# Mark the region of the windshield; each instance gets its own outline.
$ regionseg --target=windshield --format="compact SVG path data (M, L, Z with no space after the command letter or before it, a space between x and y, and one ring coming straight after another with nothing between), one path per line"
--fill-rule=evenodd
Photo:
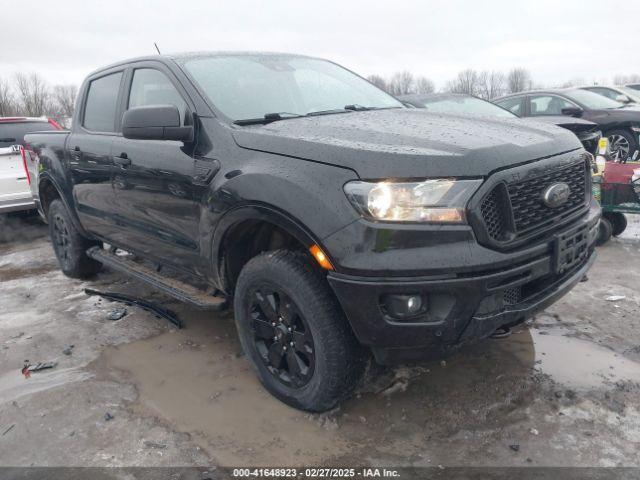
M421 104L429 111L443 113L457 113L473 115L490 116L513 118L517 116L516 115L496 105L481 99L469 96L453 96L449 97L444 97L424 98L417 101Z
M316 112L344 111L345 106L373 108L402 108L401 103L360 77L328 61L302 57L266 55L238 55L198 57L185 60L184 65L212 102L223 114L233 120L261 118L266 114L279 113L283 116L305 115Z
M578 89L562 92L568 97L590 109L609 109L620 108L625 106L621 103L590 91Z

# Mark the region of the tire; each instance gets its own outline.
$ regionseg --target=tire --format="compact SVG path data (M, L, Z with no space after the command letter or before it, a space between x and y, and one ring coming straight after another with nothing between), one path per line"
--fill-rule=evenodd
M617 236L621 235L626 229L627 225L627 220L624 214L617 212L603 212L603 217L607 219L611 223L612 227L612 235Z
M611 150L611 158L617 158L621 161L626 161L630 159L633 154L638 148L638 144L634 136L628 130L615 130L607 132L606 136L609 141L609 145ZM624 146L626 144L627 152L616 157L615 153L617 149L616 145Z
M51 202L48 213L48 219L49 233L54 252L58 260L60 267L64 274L72 278L76 278L85 279L93 276L101 269L102 264L94 260L86 255L87 249L98 244L82 236L75 227L66 208L61 200L57 199Z
M250 260L241 271L236 285L234 303L236 325L242 346L264 387L274 396L290 406L306 411L319 412L331 409L353 392L364 371L364 359L363 350L356 340L336 299L323 275L311 264L312 260L305 254L282 250L262 254Z
M604 217L602 217L599 223L598 236L595 243L599 246L607 242L611 237L613 228L611 222Z

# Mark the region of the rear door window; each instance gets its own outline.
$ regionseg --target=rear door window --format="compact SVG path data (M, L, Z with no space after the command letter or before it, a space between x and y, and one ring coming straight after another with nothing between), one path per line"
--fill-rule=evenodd
M123 72L118 72L97 79L90 82L85 107L83 125L86 129L96 132L115 132L116 115L118 95Z
M5 148L14 145L24 145L24 136L28 133L39 131L46 131L57 130L51 123L43 121L39 122L34 122L26 121L28 122L5 123L0 121L0 148Z

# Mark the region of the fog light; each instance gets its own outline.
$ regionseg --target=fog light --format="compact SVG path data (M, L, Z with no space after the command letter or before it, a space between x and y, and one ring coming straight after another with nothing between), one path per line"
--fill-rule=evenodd
M422 314L426 311L427 303L426 299L422 296L418 294L389 294L382 297L382 303L385 313L393 317L400 319L405 319L417 316Z

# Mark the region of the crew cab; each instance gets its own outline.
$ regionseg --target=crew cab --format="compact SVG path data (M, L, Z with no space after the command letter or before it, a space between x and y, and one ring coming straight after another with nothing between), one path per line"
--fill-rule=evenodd
M54 120L43 118L15 117L0 117L0 214L19 211L34 210L35 206L29 185L30 175L23 148L25 134L36 131L59 130L59 126Z
M278 398L295 407L311 411L329 410L353 391L372 352L378 362L386 364L436 358L527 319L568 292L585 274L595 259L594 244L601 210L591 195L589 157L571 132L541 124L528 124L518 119L469 118L408 108L361 77L327 60L290 54L202 53L130 59L89 74L81 89L71 132L27 134L27 150L38 166L33 191L40 212L48 220L53 248L65 275L88 278L106 265L126 272L196 306L213 309L232 301L240 343L263 385Z

